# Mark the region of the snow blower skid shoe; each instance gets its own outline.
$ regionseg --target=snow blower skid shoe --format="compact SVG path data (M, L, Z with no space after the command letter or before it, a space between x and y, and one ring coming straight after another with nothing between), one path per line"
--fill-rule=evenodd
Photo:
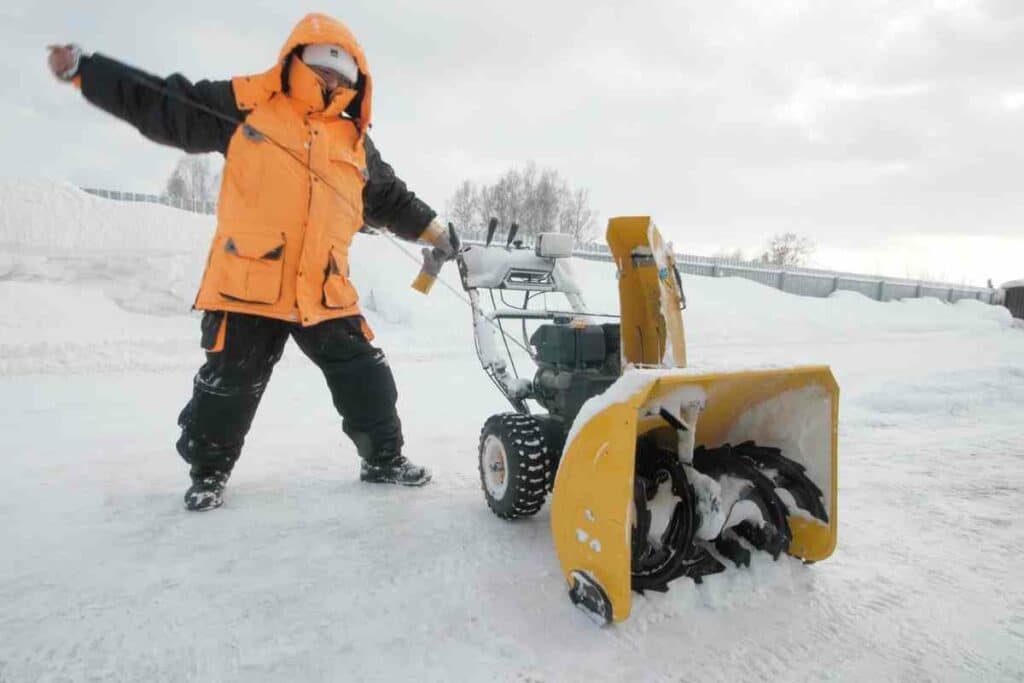
M611 219L607 238L619 272L622 361L627 370L602 394L593 397L578 411L563 450L554 483L551 522L555 545L573 603L592 612L593 619L607 623L628 618L632 592L665 591L672 580L687 577L696 581L731 566L749 565L753 550L777 557L784 552L811 562L828 558L836 544L838 386L827 366L716 372L685 369L682 319L683 295L673 258L648 217Z

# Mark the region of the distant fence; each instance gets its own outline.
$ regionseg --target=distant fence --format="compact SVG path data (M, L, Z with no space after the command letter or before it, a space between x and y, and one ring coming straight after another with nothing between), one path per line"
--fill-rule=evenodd
M216 202L197 200L190 200L162 195L147 194L81 187L83 191L96 196L121 201L149 203L159 204L192 212L211 215L216 213Z
M965 299L977 300L990 304L1000 303L999 290L954 284L795 267L788 267L722 258L676 253L676 260L680 271L687 274L712 277L741 277L793 294L816 297L827 297L837 291L853 291L879 301L911 298L934 297L950 303ZM576 245L574 256L585 259L610 262L613 260L607 245L598 243ZM484 231L469 231L466 236L469 240L482 242L485 237Z
M716 277L741 277L793 294L825 298L836 291L854 291L879 301L910 298L933 297L952 303L964 299L976 300L991 304L1000 303L998 290L945 283L795 267L788 267L713 257L677 253L677 263L681 272L693 275ZM85 192L105 198L122 201L154 203L203 214L215 214L216 202L182 200L160 195L123 192L92 188L82 188ZM611 262L612 258L607 246L599 243L578 244L573 253L578 258ZM463 234L468 240L481 241L485 238L484 231L467 231Z

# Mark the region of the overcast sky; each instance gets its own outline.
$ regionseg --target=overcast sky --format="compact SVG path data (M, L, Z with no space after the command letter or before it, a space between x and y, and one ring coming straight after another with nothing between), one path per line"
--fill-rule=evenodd
M409 185L440 211L460 180L490 181L506 168L531 160L557 169L575 185L588 187L600 216L649 213L682 251L703 253L741 247L751 256L770 234L791 230L809 235L817 244L816 265L915 277L928 276L978 284L1024 277L1024 133L1024 3L1019 0L723 0L608 3L580 0L502 2L371 0L314 6L256 0L209 2L8 2L0 10L0 176L61 178L79 184L149 192L159 192L181 152L148 143L129 127L88 106L78 94L47 76L44 45L70 40L162 75L177 71L191 78L221 78L268 69L294 23L307 11L323 11L346 22L364 45L376 82L374 138L383 153Z

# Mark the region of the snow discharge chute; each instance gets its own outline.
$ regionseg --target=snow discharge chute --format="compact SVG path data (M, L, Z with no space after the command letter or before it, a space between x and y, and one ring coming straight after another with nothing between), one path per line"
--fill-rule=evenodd
M683 295L672 258L648 217L611 219L607 236L619 273L623 376L581 408L569 433L555 479L551 518L555 546L573 601L601 622L621 621L629 617L632 591L667 590L669 581L686 576L695 580L723 569L726 563L748 565L751 548L777 556L784 552L811 562L826 559L836 544L838 388L829 369L822 366L736 371L686 370L682 319Z

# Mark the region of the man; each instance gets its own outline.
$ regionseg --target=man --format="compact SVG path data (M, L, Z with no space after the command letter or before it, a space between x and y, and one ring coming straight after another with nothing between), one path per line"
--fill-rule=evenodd
M429 241L442 259L452 258L456 249L431 208L415 196L385 163L366 133L371 123L372 79L362 50L346 26L325 15L309 14L296 25L271 69L258 75L192 83L178 74L162 79L101 55L86 56L74 45L50 46L49 67L58 78L75 83L89 102L135 126L146 138L194 153L217 151L226 155L216 230L194 307L205 311L201 325L206 361L195 377L193 394L178 419L182 431L176 450L190 466L192 484L185 495L186 509L199 511L220 507L225 487L264 390L289 336L324 373L344 430L358 448L362 481L417 486L430 481L430 471L404 458L394 379L383 353L369 343L374 336L359 311L357 292L349 279L348 248L363 223L387 228L405 239Z

